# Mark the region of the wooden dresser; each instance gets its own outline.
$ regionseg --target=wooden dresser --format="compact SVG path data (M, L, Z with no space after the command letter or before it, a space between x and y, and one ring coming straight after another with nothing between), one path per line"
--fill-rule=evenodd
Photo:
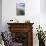
M33 29L32 25L34 24L32 23L6 23L9 25L8 29L9 27L9 31L11 31L12 35L13 42L14 41L18 43L22 43L22 46L33 46L33 30L31 29Z

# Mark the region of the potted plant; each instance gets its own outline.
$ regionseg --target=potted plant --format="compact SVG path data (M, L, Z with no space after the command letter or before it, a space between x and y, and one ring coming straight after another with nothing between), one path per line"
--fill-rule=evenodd
M37 29L37 33L36 36L38 36L39 44L39 46L45 46L45 37L42 27L41 28L39 24L39 28L35 28Z

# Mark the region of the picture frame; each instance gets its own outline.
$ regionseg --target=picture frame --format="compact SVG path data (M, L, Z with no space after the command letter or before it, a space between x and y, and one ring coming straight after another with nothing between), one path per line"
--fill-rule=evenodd
M16 15L19 15L17 16L21 15L25 15L25 3L16 3Z

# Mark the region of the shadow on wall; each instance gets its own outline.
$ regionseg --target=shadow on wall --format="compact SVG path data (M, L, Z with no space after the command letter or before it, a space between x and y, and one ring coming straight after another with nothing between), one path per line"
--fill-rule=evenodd
M0 0L0 31L2 31L2 28L1 30L2 26L2 0Z

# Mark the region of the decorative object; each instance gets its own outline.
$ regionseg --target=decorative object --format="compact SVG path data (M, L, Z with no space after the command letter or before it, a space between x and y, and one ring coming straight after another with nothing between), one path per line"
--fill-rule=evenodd
M14 21L12 20L11 20L9 21Z
M20 22L16 19L11 19L11 20L7 22L11 23L18 23Z
M30 20L26 20L25 23L30 23Z
M12 39L11 32L7 31L4 32L3 31L1 35L4 42L4 45L6 46L10 46L10 42L12 42Z
M25 15L25 3L16 3L16 15L19 15L17 16L21 15Z
M3 39L2 38L2 34L1 36L2 33L0 31L0 46L5 46L4 43Z
M37 34L35 35L38 35L39 45L40 46L45 46L45 37L42 27L41 28L39 24L39 28L35 28L37 29Z

